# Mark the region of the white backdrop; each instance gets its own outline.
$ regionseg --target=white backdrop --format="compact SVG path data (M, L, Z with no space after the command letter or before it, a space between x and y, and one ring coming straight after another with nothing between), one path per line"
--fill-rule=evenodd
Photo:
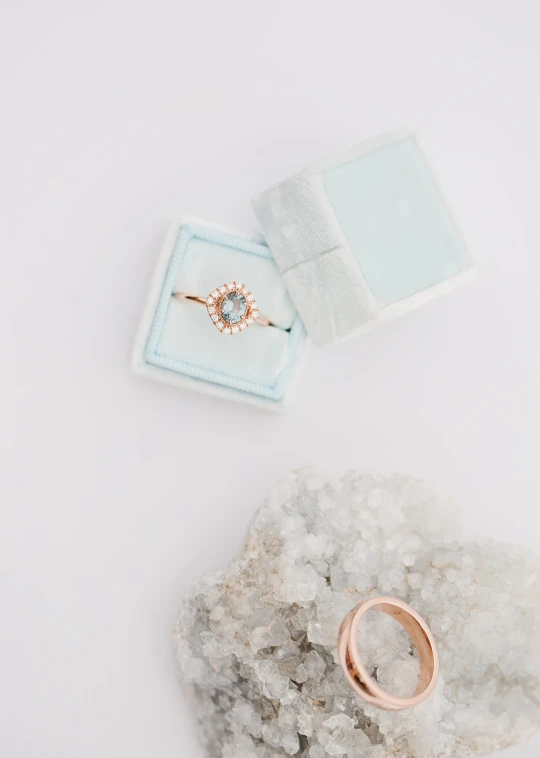
M538 7L534 0L385 1L241 0L44 2L4 0L0 10L0 147L2 366L2 494L1 498L0 751L3 757L76 758L198 758L201 754L176 678L170 633L182 593L195 576L223 565L237 549L246 523L272 483L291 468L310 464L398 471L434 480L456 497L469 530L528 544L540 552L538 463L540 428L538 168L540 155ZM482 271L476 282L361 339L310 353L297 401L287 416L279 417L142 380L129 372L129 353L151 271L168 222L181 211L248 231L256 228L250 196L309 163L365 138L401 126L415 128ZM522 758L538 756L540 738L504 754ZM209 428L218 429L223 456L208 454ZM243 467L228 463L228 450L243 448Z

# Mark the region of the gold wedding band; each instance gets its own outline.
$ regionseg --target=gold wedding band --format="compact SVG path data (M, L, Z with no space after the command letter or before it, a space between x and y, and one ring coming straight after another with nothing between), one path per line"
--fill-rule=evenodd
M367 702L385 710L402 710L416 706L428 697L433 691L439 678L439 658L434 638L426 623L416 611L404 602L390 597L376 597L360 603L347 614L340 627L338 638L338 653L340 663L349 684L355 692ZM364 614L371 609L380 611L392 617L402 625L411 637L417 650L420 663L419 681L414 694L406 698L393 696L382 689L367 671L360 654L357 641L359 623Z

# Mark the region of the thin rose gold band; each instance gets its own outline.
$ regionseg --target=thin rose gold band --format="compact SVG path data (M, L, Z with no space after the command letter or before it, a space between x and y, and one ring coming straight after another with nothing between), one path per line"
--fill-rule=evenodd
M435 687L439 676L439 658L434 638L426 623L416 611L404 602L390 597L376 597L360 603L347 614L340 627L338 638L338 654L340 663L349 684L355 692L367 702L385 710L402 710L418 705L430 695ZM407 698L393 696L383 690L368 673L361 659L357 642L358 626L363 615L372 608L387 614L400 623L410 635L417 650L420 663L419 681L414 694Z
M204 298L186 293L182 292L178 292L173 294L174 298L180 301L185 300L189 300L206 306L207 300ZM254 321L264 327L272 326L278 328L271 320L266 317L259 315Z

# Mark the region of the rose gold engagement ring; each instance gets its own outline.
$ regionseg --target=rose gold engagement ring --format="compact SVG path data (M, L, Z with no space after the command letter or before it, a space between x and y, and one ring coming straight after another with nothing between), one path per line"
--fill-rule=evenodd
M376 597L360 603L347 614L340 627L338 638L338 653L340 663L349 684L356 693L369 703L385 710L403 710L417 705L427 698L435 688L439 674L439 657L433 636L426 623L416 611L404 602L390 597ZM412 696L406 698L394 696L383 690L368 672L362 660L357 641L359 624L365 613L370 610L380 611L392 617L402 625L411 637L418 654L420 665L419 680L415 691Z
M185 300L191 301L205 305L209 316L218 330L224 334L235 334L243 331L254 323L258 323L262 326L277 326L271 320L259 314L257 303L252 293L242 282L234 281L217 288L206 298L182 292L175 293L171 296L180 301Z

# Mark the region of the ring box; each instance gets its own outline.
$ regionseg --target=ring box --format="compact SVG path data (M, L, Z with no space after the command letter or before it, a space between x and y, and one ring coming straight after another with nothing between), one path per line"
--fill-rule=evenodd
M182 216L171 225L160 256L133 351L132 365L137 373L179 386L250 403L267 409L281 410L290 397L301 367L307 333L291 300L269 249L262 240L206 223L194 217ZM277 327L265 327L255 324L240 334L223 335L214 327L204 306L188 300L178 301L171 296L180 291L205 297L216 288L231 281L243 281L255 293L262 316L269 314Z
M475 266L438 185L412 133L402 131L368 141L331 160L312 167L255 197L254 207L264 235L264 241L183 216L172 225L162 251L134 349L133 366L138 373L178 385L281 411L290 401L300 373L307 335L315 344L326 345L349 339L387 319L401 315L472 277ZM279 328L254 325L241 334L225 336L213 327L204 307L171 298L177 290L204 297L224 283L238 280L248 285L257 298L260 313L270 318Z

